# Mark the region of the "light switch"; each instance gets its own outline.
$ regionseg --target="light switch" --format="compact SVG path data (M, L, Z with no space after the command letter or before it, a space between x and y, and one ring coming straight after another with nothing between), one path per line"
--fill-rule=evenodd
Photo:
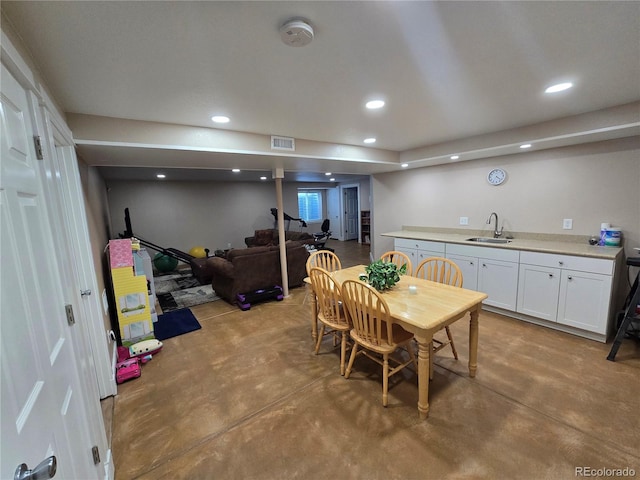
M563 222L563 229L571 230L572 228L572 219L564 219Z

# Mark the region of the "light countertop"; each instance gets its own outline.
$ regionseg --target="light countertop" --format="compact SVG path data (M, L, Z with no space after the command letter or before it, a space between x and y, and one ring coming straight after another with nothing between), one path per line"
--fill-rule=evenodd
M474 237L488 237L492 235L485 231L480 232L471 230L453 229L438 229L430 227L406 227L402 230L384 233L381 236L458 244L471 245L481 247L508 249L570 255L615 260L624 250L620 247L593 246L588 244L588 237L557 235L534 234L528 233L514 233L511 243L501 244L471 242L466 239Z

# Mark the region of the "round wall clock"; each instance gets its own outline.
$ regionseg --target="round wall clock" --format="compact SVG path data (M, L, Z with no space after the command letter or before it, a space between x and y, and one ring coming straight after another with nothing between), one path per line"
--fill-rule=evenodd
M487 181L492 185L496 186L502 184L506 179L506 171L500 168L495 168L490 171L487 176Z

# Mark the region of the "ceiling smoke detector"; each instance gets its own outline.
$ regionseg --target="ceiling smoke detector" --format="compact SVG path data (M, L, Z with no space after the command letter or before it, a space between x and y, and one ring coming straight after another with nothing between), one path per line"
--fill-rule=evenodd
M305 21L297 19L298 20L291 20L285 23L280 29L281 40L287 45L294 47L299 47L307 45L313 40L314 35L313 28Z

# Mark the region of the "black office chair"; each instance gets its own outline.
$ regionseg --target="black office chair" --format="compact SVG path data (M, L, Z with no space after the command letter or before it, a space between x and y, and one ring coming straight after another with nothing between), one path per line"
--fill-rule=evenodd
M332 232L330 230L330 219L325 219L321 226L321 232L315 233L312 234L314 239L315 245L318 250L328 250L332 251L334 250L325 246L325 245L328 240L331 236Z

